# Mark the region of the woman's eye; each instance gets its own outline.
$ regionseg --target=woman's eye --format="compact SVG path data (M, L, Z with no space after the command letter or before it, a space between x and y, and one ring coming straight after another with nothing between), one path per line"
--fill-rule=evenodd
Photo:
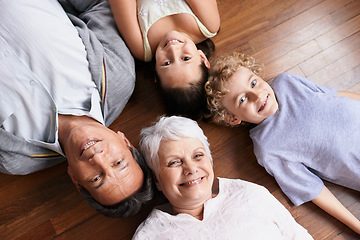
M183 59L182 57L183 61L188 61L192 58L188 57L183 57Z
M169 168L170 167L173 166L177 166L181 164L181 161L179 160L174 160L168 163Z
M204 155L202 153L198 153L193 157L196 159L200 158Z
M162 66L166 66L170 65L170 61L167 61L163 63Z
M241 98L239 102L240 104L244 102L246 98L245 97L241 97Z
M116 162L115 165L117 166L121 164L123 162L120 160Z
M256 86L257 82L258 81L254 80L251 82L251 86L252 88Z

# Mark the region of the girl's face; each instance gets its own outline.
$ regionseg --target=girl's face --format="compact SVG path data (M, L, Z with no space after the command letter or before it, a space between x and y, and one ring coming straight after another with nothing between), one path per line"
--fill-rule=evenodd
M187 87L197 82L201 73L201 65L203 61L209 69L210 65L204 53L200 50L198 50L195 44L187 34L175 31L171 31L166 33L159 44L155 54L156 64L156 70L161 80L161 83L164 88L180 88Z
M232 125L240 124L243 121L251 123L258 124L276 112L278 108L278 104L273 90L268 83L267 83L260 77L256 75L250 70L248 68L240 67L229 79L224 86L230 91L223 97L221 101L223 105L233 116L227 116L227 122Z
M201 141L195 138L182 138L179 140L164 140L161 142L158 154L159 158L159 168L157 176L157 187L161 190L172 205L176 213L177 212L183 212L180 210L189 210L200 207L212 196L212 186L214 178L214 173L210 157L205 150Z

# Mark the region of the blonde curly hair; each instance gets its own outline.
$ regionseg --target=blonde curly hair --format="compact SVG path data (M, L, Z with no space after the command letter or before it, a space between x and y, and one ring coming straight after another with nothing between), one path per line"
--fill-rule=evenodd
M226 109L221 103L221 99L230 91L224 86L228 80L240 67L244 67L250 69L254 74L259 75L263 69L263 65L256 63L254 58L238 52L233 52L235 53L220 56L213 59L211 63L211 67L208 80L205 84L206 95L207 99L207 106L210 111L211 115L210 117L212 121L218 124L229 125L225 119L225 117L229 114Z

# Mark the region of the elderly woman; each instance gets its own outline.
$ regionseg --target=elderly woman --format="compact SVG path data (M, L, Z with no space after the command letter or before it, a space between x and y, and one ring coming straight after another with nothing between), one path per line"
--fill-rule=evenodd
M173 116L171 117L163 117L154 125L142 130L141 135L140 147L144 154L147 162L154 174L156 185L163 193L170 203L156 208L152 211L148 217L138 228L135 234L134 239L259 239L313 239L306 230L295 221L287 210L263 187L246 181L221 178L214 179L214 175L211 156L208 141L202 130L195 121L181 117Z

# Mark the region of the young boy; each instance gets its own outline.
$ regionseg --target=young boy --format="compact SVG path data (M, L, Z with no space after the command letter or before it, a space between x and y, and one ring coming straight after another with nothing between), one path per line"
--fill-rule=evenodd
M360 191L360 95L347 92L337 92L331 88L319 86L305 78L286 73L281 74L272 82L271 86L258 75L262 68L252 58L238 53L231 55L219 57L212 66L210 77L205 86L207 94L208 107L212 113L213 122L235 126L243 122L258 124L250 130L250 135L253 141L255 154L259 163L274 177L283 191L296 206L311 200L321 208L360 234L360 221L346 209L324 185L322 179L353 189Z

